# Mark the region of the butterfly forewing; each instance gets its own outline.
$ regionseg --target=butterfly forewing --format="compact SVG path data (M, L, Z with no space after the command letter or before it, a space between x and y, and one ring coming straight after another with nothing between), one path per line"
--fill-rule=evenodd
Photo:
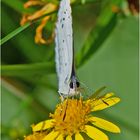
M69 91L69 83L71 75L72 68L73 54L73 49L72 26L72 20L71 13L70 0L61 0L59 9L58 14L58 20L56 25L55 36L56 34L55 39L56 45L55 49L56 55L56 68L58 77L59 87L59 93L62 94L60 93L67 95Z

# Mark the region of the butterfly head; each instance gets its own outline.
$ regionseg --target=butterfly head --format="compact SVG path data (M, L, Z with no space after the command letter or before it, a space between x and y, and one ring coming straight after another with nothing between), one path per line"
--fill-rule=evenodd
M71 96L79 94L79 90L78 89L80 86L80 84L75 75L71 76L71 79L69 85L70 91L69 92L70 97Z

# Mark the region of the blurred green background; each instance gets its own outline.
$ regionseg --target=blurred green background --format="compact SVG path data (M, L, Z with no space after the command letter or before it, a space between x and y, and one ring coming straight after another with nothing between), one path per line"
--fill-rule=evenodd
M107 91L113 91L121 98L121 102L115 106L95 114L113 122L121 128L121 134L111 134L105 131L109 136L110 140L138 140L138 124L139 118L138 97L139 99L138 90L138 48L139 50L138 18L129 12L125 12L128 5L127 1L121 0L85 0L83 5L78 0L72 6L73 10L74 46L76 51L75 55L77 68L77 74L80 82L85 84L85 90L86 86L93 91L103 86L107 86ZM54 62L54 42L49 45L38 45L34 43L35 28L39 23L37 20L37 22L26 28L21 32L20 31L9 40L2 44L1 49L2 53L1 57L2 65L2 77L1 92L2 110L1 114L2 126L2 140L10 140L23 139L24 135L31 133L30 125L32 124L48 118L49 112L53 112L57 103L60 102L58 93L57 92L57 81ZM22 14L26 12L23 7L23 5L26 0L2 0L2 5L1 9L2 13L2 38L21 26L19 24ZM111 6L117 6L120 10L116 13L112 12ZM48 23L46 27L51 33L50 26L56 21ZM54 13L55 19L57 13ZM88 90L87 94L91 94Z

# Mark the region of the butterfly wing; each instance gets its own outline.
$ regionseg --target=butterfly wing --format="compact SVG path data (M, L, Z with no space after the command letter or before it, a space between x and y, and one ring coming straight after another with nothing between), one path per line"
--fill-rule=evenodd
M56 69L58 77L58 83L59 88L58 92L61 94L63 94L67 95L69 92L69 83L71 75L72 68L73 54L73 40L72 33L73 35L72 26L72 20L71 13L70 0L61 0L59 9L58 14L58 20L56 25L55 36L56 34L55 38L56 48L55 46L56 60Z

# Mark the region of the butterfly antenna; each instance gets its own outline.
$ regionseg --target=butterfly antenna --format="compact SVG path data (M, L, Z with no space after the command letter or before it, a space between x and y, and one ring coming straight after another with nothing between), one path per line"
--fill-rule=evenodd
M93 90L90 88L84 83L79 80L79 78L77 78L81 85L83 85L83 87L84 87L89 91L87 92L93 93Z

